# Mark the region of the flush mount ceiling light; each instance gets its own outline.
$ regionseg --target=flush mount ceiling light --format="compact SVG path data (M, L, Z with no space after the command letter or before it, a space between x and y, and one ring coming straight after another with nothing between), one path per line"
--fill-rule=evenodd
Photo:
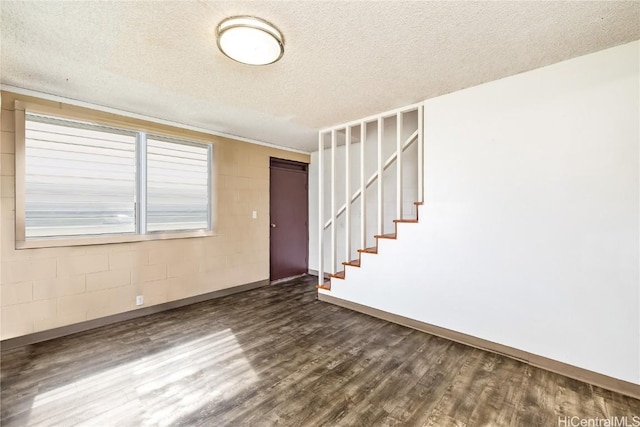
M281 32L269 22L252 16L234 16L222 20L217 28L217 43L221 52L228 57L238 62L250 65L267 65L277 61L284 55L284 39Z

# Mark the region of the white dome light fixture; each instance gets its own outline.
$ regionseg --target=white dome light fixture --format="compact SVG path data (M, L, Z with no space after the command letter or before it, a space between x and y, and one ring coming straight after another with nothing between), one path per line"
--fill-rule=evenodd
M272 24L262 19L250 16L236 16L227 18L220 22L216 30L218 47L222 53L231 59L244 64L253 65L267 65L277 61L284 55L284 39L281 32Z

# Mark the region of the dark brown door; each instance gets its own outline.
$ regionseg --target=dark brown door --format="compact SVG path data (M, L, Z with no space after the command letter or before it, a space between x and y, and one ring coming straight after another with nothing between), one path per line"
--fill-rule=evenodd
M270 280L275 280L307 273L308 269L308 179L307 164L279 159L272 158L270 164Z

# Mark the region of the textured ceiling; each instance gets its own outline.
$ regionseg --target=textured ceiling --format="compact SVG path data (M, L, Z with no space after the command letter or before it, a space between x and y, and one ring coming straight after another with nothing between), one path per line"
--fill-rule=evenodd
M318 128L340 123L610 47L640 39L640 2L605 1L535 2L317 1L157 1L107 2L17 1L1 0L1 83L280 145L311 151L316 145ZM214 34L217 23L226 17L241 14L257 15L278 25L285 37L286 53L280 62L264 67L251 67L230 61L217 50Z

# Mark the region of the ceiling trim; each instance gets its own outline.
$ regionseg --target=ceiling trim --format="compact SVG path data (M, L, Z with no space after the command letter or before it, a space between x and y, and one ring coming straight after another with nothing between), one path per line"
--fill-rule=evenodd
M305 154L310 154L311 152L284 146L281 146L263 141L218 131L212 130L164 119L126 111L74 99L9 85L4 84L0 84L0 90L26 96L31 96L50 101L63 103L79 107L86 108L127 117L175 127L198 132L210 135L222 137L290 152Z

